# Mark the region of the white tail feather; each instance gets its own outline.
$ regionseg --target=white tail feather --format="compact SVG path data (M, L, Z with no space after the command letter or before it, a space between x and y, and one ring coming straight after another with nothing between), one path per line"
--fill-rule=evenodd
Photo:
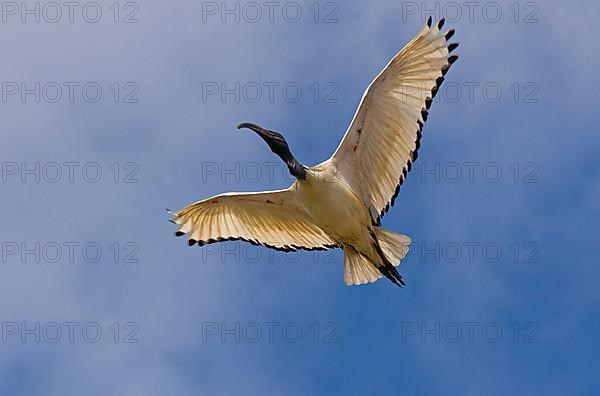
M409 246L412 242L410 237L378 227L374 227L374 232L381 248L386 257L393 266L398 266L403 258L405 257L409 250Z
M363 255L359 253L353 248L347 245L344 249L344 281L346 285L359 285L371 283L383 277L383 276L374 265L369 262Z
M384 276L378 269L375 264L371 263L365 256L358 252L352 246L344 246L344 282L348 285L359 285L371 283L376 281ZM374 227L374 232L382 251L390 263L395 266L398 266L407 253L412 239L407 236L389 231L378 227Z

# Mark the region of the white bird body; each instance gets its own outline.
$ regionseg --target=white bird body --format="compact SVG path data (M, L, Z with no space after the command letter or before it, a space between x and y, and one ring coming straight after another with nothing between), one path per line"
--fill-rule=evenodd
M179 225L177 236L188 234L188 243L201 245L226 240L242 240L280 250L343 248L344 252L344 281L349 285L370 283L385 276L398 286L405 285L396 268L409 250L410 238L381 228L380 220L394 202L400 188L417 157L423 125L427 119L429 107L450 66L459 57L448 55L459 45L446 43L455 31L442 34L443 19L432 28L431 18L421 32L395 56L369 86L341 143L331 158L315 167L305 167L293 157L285 140L280 134L249 123L240 124L237 128L248 128L256 132L287 165L290 171L297 179L289 189L252 193L227 193L194 203L176 212L171 212L175 217L172 221Z
M290 189L296 194L303 207L316 225L328 234L335 242L341 246L345 243L353 244L361 241L365 230L370 221L367 208L338 171L333 162L326 162L313 168L307 168L306 180L297 180Z

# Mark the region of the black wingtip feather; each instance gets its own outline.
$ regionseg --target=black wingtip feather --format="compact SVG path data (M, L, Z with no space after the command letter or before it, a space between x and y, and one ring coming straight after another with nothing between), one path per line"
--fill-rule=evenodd
M440 29L441 30L444 25L445 21L445 18L442 18L438 23L438 29Z
M448 40L454 36L455 32L455 31L456 30L452 29L448 31L445 36L445 39Z
M175 232L175 236L177 237L181 237L181 236L185 235L185 233L180 231L176 231L178 232Z
M454 55L448 58L449 65L450 64L452 64L457 61L459 57L457 56L459 55Z
M432 25L432 18L431 15L428 19L427 24L428 27L431 27Z
M457 47L458 49L459 43L453 43L449 45L448 46L448 51L449 53L453 52Z
M191 246L192 246L197 243L197 241L193 239L189 239L188 241L188 245Z

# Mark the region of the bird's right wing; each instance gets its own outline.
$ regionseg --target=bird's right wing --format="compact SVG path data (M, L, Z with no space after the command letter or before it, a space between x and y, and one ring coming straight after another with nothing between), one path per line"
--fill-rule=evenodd
M336 243L323 231L313 223L302 207L298 204L293 189L253 193L227 193L194 203L176 212L170 212L175 216L171 221L180 226L176 235L188 234L188 242L191 246L197 242L201 245L228 240L241 240L279 250L294 251L299 249L318 250L337 247Z
M373 220L377 223L393 203L401 185L417 156L423 124L427 120L428 110L446 73L457 57L449 54L459 45L448 43L454 32L442 33L443 20L432 27L431 18L421 32L394 57L366 90L352 122L334 155L330 160L334 161L352 187L356 189L369 207Z

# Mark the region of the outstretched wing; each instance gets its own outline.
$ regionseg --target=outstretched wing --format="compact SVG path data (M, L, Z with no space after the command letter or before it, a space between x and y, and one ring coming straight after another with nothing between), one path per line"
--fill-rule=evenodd
M417 157L423 125L427 118L430 105L451 64L459 57L449 55L459 44L448 44L448 40L454 35L453 30L441 34L444 19L431 28L431 18L421 32L395 56L369 86L364 94L360 105L342 141L330 161L334 161L344 177L369 206L373 220L379 225L381 218L393 203L406 176Z
M176 212L170 212L175 216L171 221L180 226L175 235L181 236L188 233L188 242L190 246L197 243L201 245L228 240L240 240L284 251L294 251L299 249L320 250L338 246L331 238L312 222L304 210L298 204L293 190L283 190L254 193L227 193L194 203Z

